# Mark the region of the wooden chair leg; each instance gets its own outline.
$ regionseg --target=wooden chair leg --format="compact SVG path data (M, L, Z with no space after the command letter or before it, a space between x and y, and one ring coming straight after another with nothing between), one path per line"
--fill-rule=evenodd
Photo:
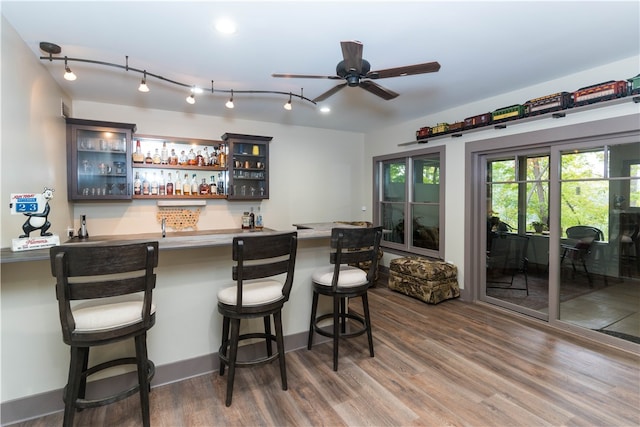
M367 334L368 338L368 342L370 354L371 357L374 357L373 339L372 334L372 330L370 316L368 301L368 296L366 292L362 295L363 311L364 317Z
M287 390L288 387L287 382L286 369L284 340L282 322L281 313L282 312L278 311L273 314L275 327L276 339L279 362L280 366L282 386L282 390Z
M273 352L272 351L271 334L271 327L270 316L265 316L263 319L264 325L264 329L266 337L265 341L267 354L268 356L272 356Z
M348 298L340 298L340 309L339 314L340 312L341 333L344 334L346 333L347 317L346 318L347 308L347 302Z
M308 350L311 350L313 342L313 338L315 331L316 318L318 301L319 296L317 292L313 292L312 302L310 322L309 330L308 343L308 347L307 345Z
M219 351L222 355L226 357L228 353L225 343L229 342L229 333L230 319L227 317L223 317L222 344ZM219 375L222 376L224 375L225 367L225 362L219 357Z
M80 398L84 399L86 396L86 377L85 375L81 375L80 388L79 386L78 394L78 398ZM88 368L88 364L89 354L90 349L88 346L86 349L83 353L82 373L86 372ZM80 411L82 410L81 408Z
M336 371L338 370L338 353L340 332L340 314L341 298L338 296L334 296L333 299L333 370Z
M234 319L231 320L230 331L230 341L228 361L229 369L226 399L226 406L229 407L232 402L232 397L235 375L237 354L239 342L240 319Z
M82 380L82 368L84 364L84 360L88 355L89 348L85 347L74 347L73 345L70 349L70 360L67 385L66 384L64 399L65 406L63 424L64 427L72 427L76 409L76 399L78 398L80 387Z
M135 337L136 356L139 386L140 400L142 415L143 427L150 427L150 416L149 393L150 391L148 358L146 342L146 333Z

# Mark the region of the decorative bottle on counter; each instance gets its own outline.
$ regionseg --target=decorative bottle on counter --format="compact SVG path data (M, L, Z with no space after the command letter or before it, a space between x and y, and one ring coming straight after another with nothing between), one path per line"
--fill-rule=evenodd
M253 211L253 207L251 207L251 211L249 215L250 217L250 229L254 229L255 227L255 215Z
M135 152L132 155L132 159L134 163L143 163L144 161L144 156L141 149L140 140L138 140L137 139Z
M166 195L171 196L175 195L174 194L174 184L172 180L172 174L170 173L168 173L168 177L166 185Z
M261 230L264 228L263 223L263 219L262 215L260 211L260 206L258 206L258 210L255 219L255 228L259 230Z
M245 211L243 214L242 219L242 229L250 229L250 222L251 220L248 212Z

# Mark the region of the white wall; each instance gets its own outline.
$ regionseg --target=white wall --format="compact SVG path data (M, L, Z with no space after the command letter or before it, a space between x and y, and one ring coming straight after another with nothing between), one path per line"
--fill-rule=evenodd
M11 215L8 207L11 193L41 193L45 186L54 189L54 198L50 201L51 213L48 218L53 225L51 231L57 234L64 235L66 224L70 221L72 212L67 202L66 181L66 146L65 123L61 113L61 101L71 106L71 101L64 93L2 15L1 29L2 39L1 44L2 56L0 136L1 140L0 161L1 167L0 194L0 227L1 247L10 247L12 238L18 238L22 232L22 226L27 218L23 215ZM38 236L39 231L31 235Z
M424 126L431 126L441 122L452 123L506 106L521 103L534 98L561 91L572 92L582 87L610 80L625 80L639 73L640 55L620 61L526 88L437 113L365 135L365 176L372 176L372 157L381 155L419 149L420 145L397 146L399 144L415 141L415 131ZM640 110L640 104L629 102L606 108L598 108L574 114L569 114L563 119L547 119L518 124L509 125L506 129L497 130L490 126L482 131L464 134L461 138L444 138L428 142L428 147L446 145L445 182L445 260L454 263L459 268L459 283L463 288L464 278L464 252L465 238L468 231L464 229L465 214L472 214L465 211L465 144L472 141L529 132L537 130L588 122L606 118L637 114ZM364 182L367 187L364 191L373 194L370 180ZM393 256L386 254L383 262L386 266ZM369 203L368 210L372 210Z

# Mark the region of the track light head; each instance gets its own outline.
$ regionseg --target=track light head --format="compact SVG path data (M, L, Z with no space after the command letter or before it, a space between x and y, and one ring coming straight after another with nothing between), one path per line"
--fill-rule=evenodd
M67 59L65 56L65 70L64 79L68 80L69 81L73 81L77 79L76 75L72 72L67 63Z
M193 93L186 98L187 103L191 104L191 105L195 104L195 97Z
M288 102L284 104L284 109L288 111L291 111L292 109L292 95L290 92L290 96Z
M229 100L230 101L227 101L225 105L227 108L232 109L234 108L233 95L233 90L231 90L231 96Z
M149 88L146 83L146 69L144 72L143 78L140 85L139 84L138 90L145 93L149 92Z

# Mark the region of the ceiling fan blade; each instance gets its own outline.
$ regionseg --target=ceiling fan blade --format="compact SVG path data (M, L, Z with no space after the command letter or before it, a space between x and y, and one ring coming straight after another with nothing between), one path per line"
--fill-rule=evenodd
M312 100L315 102L319 102L323 101L331 96L336 93L347 85L347 83L342 83L332 88L314 99Z
M344 60L346 70L355 70L359 76L362 72L362 58L363 46L361 42L355 41L342 41L341 44Z
M338 76L318 75L312 75L290 74L281 74L275 73L271 76L277 78L304 78L325 79L342 79L342 78Z
M359 82L359 86L364 89L386 100L390 100L396 98L399 94L389 89L383 87L374 82L367 80Z
M440 69L440 64L437 62L426 63L407 66L374 71L369 72L366 76L368 78L375 79L395 77L436 72Z

